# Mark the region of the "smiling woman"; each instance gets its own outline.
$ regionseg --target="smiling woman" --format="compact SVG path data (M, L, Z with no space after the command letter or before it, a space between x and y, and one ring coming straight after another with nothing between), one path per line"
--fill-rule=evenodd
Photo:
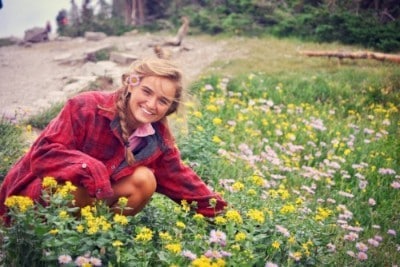
M182 162L179 151L167 123L167 116L177 111L180 103L183 89L181 84L182 76L180 69L168 60L156 58L137 62L130 72L122 76L122 86L114 92L85 92L70 99L55 119L46 127L27 153L11 169L5 178L0 191L0 214L7 218L7 208L3 203L9 197L15 195L27 196L41 203L42 177L54 177L58 183L70 182L78 189L73 193L78 207L83 207L94 204L97 199L105 201L115 212L120 212L117 199L126 197L128 209L123 211L125 215L134 215L141 211L156 191L167 196L179 204L184 200L192 204L197 212L207 216L214 216L222 211L226 205L225 201L217 194L211 191L196 173ZM211 199L214 204L210 206Z

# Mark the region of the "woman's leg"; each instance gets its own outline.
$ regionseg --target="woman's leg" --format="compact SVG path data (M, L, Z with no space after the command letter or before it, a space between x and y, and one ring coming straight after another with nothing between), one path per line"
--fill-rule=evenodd
M114 212L119 213L120 211L117 206L119 197L127 197L127 208L123 212L124 215L135 215L142 210L151 198L156 189L156 180L153 172L148 168L140 165L132 174L111 185L114 191L114 196L104 201L112 208ZM82 207L89 205L93 205L95 201L95 198L91 198L84 187L77 187L77 191L73 192L75 199L75 206Z
M151 198L155 191L157 186L155 177L153 172L149 168L142 166L136 168L133 174L124 178L117 182L112 185L114 192L114 196L106 201L113 208L116 213L120 212L117 206L119 197L126 197L128 201L127 202L127 208L123 212L124 215L135 215L142 210Z

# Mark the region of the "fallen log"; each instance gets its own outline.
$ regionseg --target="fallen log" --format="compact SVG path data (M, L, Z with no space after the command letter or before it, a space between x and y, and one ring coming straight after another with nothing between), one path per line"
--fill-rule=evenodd
M329 58L334 57L339 59L340 60L347 58L352 59L372 59L380 61L388 61L400 64L400 55L394 54L390 54L374 52L365 51L357 52L353 52L331 51L301 51L298 53L311 57L327 57Z

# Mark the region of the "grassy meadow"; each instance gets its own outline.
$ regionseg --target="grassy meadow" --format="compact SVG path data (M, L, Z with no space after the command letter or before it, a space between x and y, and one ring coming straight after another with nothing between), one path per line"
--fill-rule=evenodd
M16 197L8 201L15 224L1 229L4 266L105 266L369 266L396 266L400 264L400 114L400 66L391 63L368 60L342 60L323 58L309 58L298 54L302 50L358 50L358 48L332 44L317 44L266 37L254 39L243 38L225 39L231 45L225 60L216 62L196 81L190 84L188 98L184 104L184 112L170 117L183 158L212 188L220 193L229 203L227 210L218 217L207 219L191 211L192 205L185 203L179 206L163 196L156 194L148 206L134 218L111 214L101 202L96 207L83 209L79 217L74 216L76 209L71 204L70 185L57 185L51 177L44 179L44 197L51 200L49 207L38 207L34 210L29 199ZM23 152L26 137L31 129L29 124L14 125L3 121L1 125L2 160L6 169ZM203 37L218 42L216 37ZM124 199L119 203L124 208Z

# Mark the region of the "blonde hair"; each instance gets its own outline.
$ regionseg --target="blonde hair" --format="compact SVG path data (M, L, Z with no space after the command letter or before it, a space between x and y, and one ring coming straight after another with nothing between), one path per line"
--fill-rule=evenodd
M116 102L116 106L121 126L122 135L125 145L125 157L129 165L133 165L135 161L133 153L129 148L129 135L127 119L128 103L130 96L128 89L128 77L133 74L137 75L141 78L149 76L156 76L166 78L175 83L176 89L175 98L165 116L167 116L177 111L182 98L183 91L182 80L182 71L173 63L170 60L158 58L151 58L149 59L145 59L135 62L131 67L131 71L122 75L122 86L118 91L118 97Z

